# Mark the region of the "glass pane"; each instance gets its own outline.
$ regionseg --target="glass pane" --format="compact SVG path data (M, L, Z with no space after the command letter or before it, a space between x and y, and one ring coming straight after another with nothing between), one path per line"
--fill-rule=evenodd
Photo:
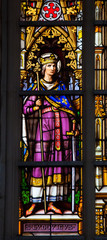
M26 162L31 161L35 163L39 162L58 163L59 161L59 167L52 167L44 168L40 167L31 169L27 168L21 172L21 182L20 184L21 188L19 209L20 213L19 229L19 233L28 235L33 231L33 235L48 234L82 234L82 213L81 215L82 207L82 170L74 167L70 168L64 167L60 167L60 163L67 162L82 160L82 145L82 96L75 96L47 95L45 96L41 95L42 104L38 112L38 105L36 110L35 102L40 101L36 95L30 95L22 99L23 104L22 125L21 155L22 161ZM77 205L70 200L70 196L78 197ZM46 214L44 212L45 207L43 203L45 194L47 205L46 210ZM52 215L51 219L47 215L53 213L54 215L59 214L56 218ZM35 190L39 189L40 188L38 195L34 195ZM43 191L44 187L49 193L49 195ZM65 183L67 191L64 194L64 189ZM62 193L57 189L60 189L60 184L62 187ZM30 210L29 211L30 216L26 215L26 211ZM51 221L52 225L50 230L49 223ZM48 211L51 204L51 213ZM37 208L33 212L33 206ZM41 232L37 229L40 229L44 226ZM52 189L52 193L50 194L50 189ZM48 217L48 225L46 223ZM54 227L58 224L58 228ZM41 214L41 217L36 215ZM41 224L38 225L38 220ZM31 223L33 223L33 229ZM67 228L65 227L67 222ZM71 195L70 194L70 188L71 190Z
M100 1L98 0L96 1L95 2L95 20L107 20L107 0Z
M61 167L60 163L67 163L75 161L81 161L83 153L82 134L82 96L78 94L78 90L82 89L82 26L41 26L37 27L31 26L21 28L21 53L20 70L21 76L20 83L20 87L22 91L21 107L22 111L22 136L20 144L21 150L21 161L35 163L40 162L41 166L37 167L23 169L20 176L20 181L19 222L19 234L24 235L78 235L82 234L82 207L83 203L82 194L82 169L75 167ZM21 1L21 20L32 21L47 21L82 20L82 3L78 1ZM55 167L50 166L42 168L44 162L49 164L56 163ZM77 90L76 95L70 93L70 90ZM57 91L54 95L52 91ZM49 90L52 93L49 95Z
M53 167L47 167L45 168L39 167L31 169L29 172L28 169L22 169L20 177L20 189L19 212L19 234L25 236L25 235L29 236L48 235L82 235L82 168ZM46 209L44 208L46 204Z
M102 27L96 26L95 29L95 89L98 90L107 90L107 79L106 81L107 77L107 27Z
M96 160L107 160L107 96L104 96L99 95L95 96L95 140L96 138L95 145L95 156Z
M23 101L22 126L22 130L21 151L22 161L42 161L42 156L44 159L44 161L49 161L53 162L60 161L74 161L73 157L75 157L75 161L82 161L82 97L78 96L66 96L62 95L50 96L41 96L39 99L38 96L27 96ZM73 156L72 152L74 151L74 145L75 147L76 154L77 155ZM40 107L36 104L42 104ZM43 156L41 155L41 151L43 152Z
M102 95L99 95L95 96L95 157L96 161L106 161L107 159L107 96ZM96 167L95 178L95 193L96 197L95 206L95 221L96 225L95 230L96 235L102 235L106 234L107 230L107 223L106 212L107 204L106 206L107 196L107 168L98 166ZM95 90L107 90L107 36L107 27L101 26L96 26L95 29ZM98 20L107 20L107 1L95 1L95 19Z
M95 141L95 155L96 161L106 161L107 159L107 105L107 96L98 95L96 96L95 97ZM101 235L106 233L107 222L106 215L106 209L107 189L107 171L106 167L103 168L99 166L96 167L95 180L95 187L96 187L95 191L96 195L95 208L95 213L96 231L96 235Z
M95 71L95 89L98 90L107 90L107 70L102 69L98 69L96 70Z
M25 0L27 1L21 0L21 13L20 20L22 21L26 20L27 21L56 21L71 20L82 20L82 15L83 17L82 10L82 1L66 0L57 0L51 1L53 0L48 1L46 0L42 1L42 0L37 1Z
M65 85L67 90L82 90L82 27L77 27L73 26L71 27L65 26L67 27L60 27L56 26L54 27L42 27L36 28L32 27L22 28L21 31L21 60L20 64L21 78L21 82L20 86L22 90L30 90L32 83L32 87L37 81L38 71L39 73L39 79L43 78L44 76L42 69L44 64L42 58L44 58L45 54L51 53L56 55L57 70L56 78L60 79L58 81L62 80Z
M95 214L96 230L96 235L103 235L107 233L107 167L96 167L96 174L95 181L96 185L95 192L96 197L95 206Z

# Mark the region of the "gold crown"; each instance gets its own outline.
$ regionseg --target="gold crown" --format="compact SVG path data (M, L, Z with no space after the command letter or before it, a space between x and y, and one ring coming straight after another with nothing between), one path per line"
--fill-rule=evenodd
M48 57L42 58L41 56L40 61L40 62L43 66L44 65L48 63L52 63L57 62L57 60L54 54L52 54Z

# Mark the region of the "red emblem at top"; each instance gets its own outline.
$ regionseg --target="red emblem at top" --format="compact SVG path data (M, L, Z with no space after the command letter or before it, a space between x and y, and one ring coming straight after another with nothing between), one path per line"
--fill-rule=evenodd
M59 18L61 14L61 8L59 4L55 2L49 2L45 3L42 9L42 14L45 19L51 21L55 20Z

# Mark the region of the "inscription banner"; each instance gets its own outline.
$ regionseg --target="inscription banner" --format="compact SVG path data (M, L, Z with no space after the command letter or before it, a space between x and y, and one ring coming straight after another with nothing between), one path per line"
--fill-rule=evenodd
M49 223L24 223L23 226L23 231L26 232L50 232L50 231L53 232L70 232L77 233L78 231L78 223L65 223L67 224L63 223L53 223L52 222L51 227Z

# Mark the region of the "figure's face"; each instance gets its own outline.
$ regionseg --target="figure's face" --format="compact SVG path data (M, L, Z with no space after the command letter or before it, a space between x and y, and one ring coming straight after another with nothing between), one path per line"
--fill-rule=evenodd
M45 73L46 75L53 76L56 72L56 64L54 63L48 63L46 66Z

